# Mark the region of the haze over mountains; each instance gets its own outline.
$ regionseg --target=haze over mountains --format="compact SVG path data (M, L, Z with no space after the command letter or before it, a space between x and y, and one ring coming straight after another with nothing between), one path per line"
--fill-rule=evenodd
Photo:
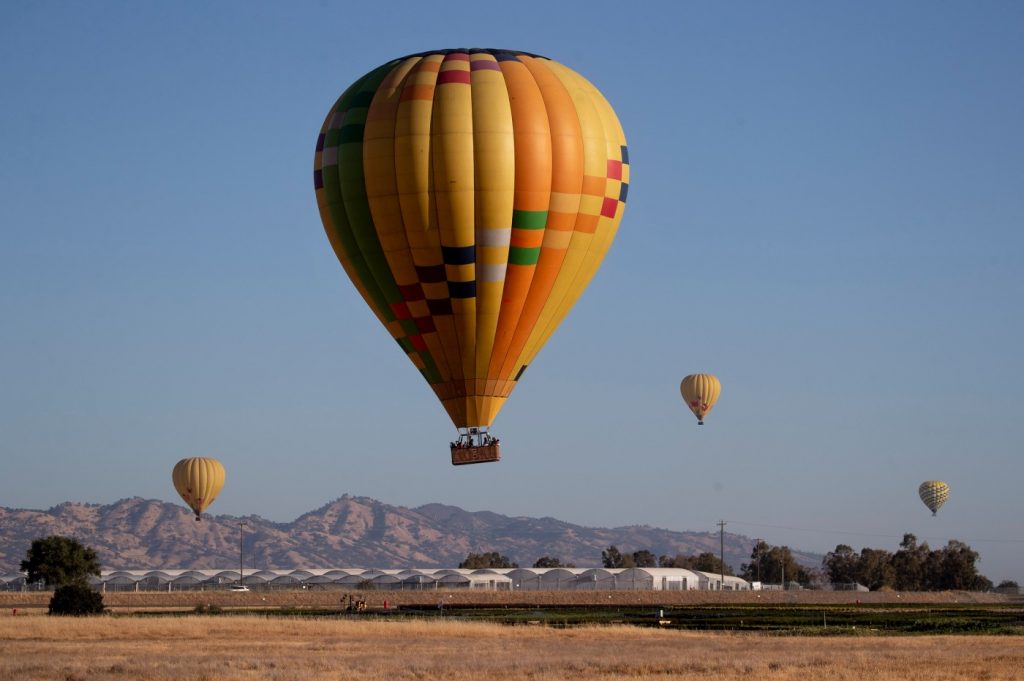
M239 521L245 522L243 548L246 568L407 567L455 567L470 553L496 551L525 567L547 555L581 567L601 566L601 550L615 544L624 554L646 549L659 556L719 551L719 535L711 532L677 532L646 526L590 528L549 518L510 517L486 511L473 512L437 503L411 508L390 505L370 498L345 495L288 523L275 523L256 516L205 516L200 523L181 505L135 497L104 505L67 502L44 511L0 507L0 572L15 572L33 539L54 534L73 536L96 550L104 569L223 568L237 566L239 559ZM748 560L755 540L744 536L725 533L725 560L736 570ZM808 566L820 566L821 555L793 550L794 558Z

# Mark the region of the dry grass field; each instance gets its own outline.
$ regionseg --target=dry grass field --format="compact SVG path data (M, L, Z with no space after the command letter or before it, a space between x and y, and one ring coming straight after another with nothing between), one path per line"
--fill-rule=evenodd
M808 604L842 605L856 603L995 604L1008 602L1008 597L998 594L954 591L897 593L893 592L766 591L726 592L691 591L551 591L497 592L460 590L428 591L359 591L347 592L365 600L371 609L381 607L385 599L392 605L432 605L443 599L453 605L497 606L519 604L543 606L630 605L636 606L667 607L675 605ZM256 591L241 593L218 591L140 592L112 592L104 594L104 604L114 612L143 609L179 608L190 610L201 603L225 608L240 607L338 607L344 592L310 590ZM0 618L12 608L46 608L52 593L0 592Z
M773 681L870 679L876 681L1018 680L1024 676L1024 639L1015 636L813 637L726 633L696 633L614 626L567 629L443 621L420 621L266 619L258 617L96 618L52 618L39 616L0 618L0 681L104 681L134 679L153 681L293 681L358 679L399 681L406 680L531 679L537 681L572 679L769 679Z

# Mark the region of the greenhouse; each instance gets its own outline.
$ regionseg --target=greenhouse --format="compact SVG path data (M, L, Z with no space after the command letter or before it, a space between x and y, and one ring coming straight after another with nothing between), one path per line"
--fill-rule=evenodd
M265 569L243 572L241 582L251 590L284 590L288 589L341 590L363 589L408 591L437 590L556 591L604 590L623 591L749 590L752 585L741 578L716 574L677 568L559 568L435 569L431 568L379 569L360 568L308 569ZM111 570L89 580L100 591L170 591L226 589L239 583L239 571L228 569L190 570L161 569L157 570ZM28 584L23 573L0 574L0 590L29 590L40 586Z

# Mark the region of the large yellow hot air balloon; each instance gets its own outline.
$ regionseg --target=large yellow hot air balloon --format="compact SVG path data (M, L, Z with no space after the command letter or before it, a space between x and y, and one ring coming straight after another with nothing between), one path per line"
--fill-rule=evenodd
M919 496L924 504L932 511L933 516L937 515L937 510L942 507L949 497L950 489L949 485L945 481L932 480L922 482L919 488Z
M680 389L683 398L687 405L697 418L699 426L704 424L703 419L713 408L721 392L720 381L712 374L693 374L685 377L681 382Z
M183 459L176 464L172 473L172 478L175 489L194 513L197 521L201 520L200 515L215 499L221 490L225 480L225 470L220 462L211 458L195 457Z
M314 181L322 222L337 256L362 297L432 388L461 434L452 447L453 464L498 459L497 442L486 433L524 371L590 282L611 243L622 217L629 181L629 161L624 133L610 105L595 87L574 71L545 57L509 50L457 49L421 53L390 61L360 78L341 95L326 117L315 152Z

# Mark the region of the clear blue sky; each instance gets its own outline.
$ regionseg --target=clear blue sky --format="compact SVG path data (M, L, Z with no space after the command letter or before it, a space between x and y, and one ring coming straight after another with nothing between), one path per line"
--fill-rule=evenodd
M212 511L289 520L346 492L407 506L433 502L603 526L647 524L679 530L712 530L721 517L732 531L822 553L841 543L895 550L904 531L939 545L957 537L981 552L984 575L1023 580L1024 242L1024 5L1016 2L478 3L7 2L0 11L0 505L41 509L66 500L106 503L132 495L176 501L169 470L182 456L216 455L228 468L228 483ZM592 286L536 361L495 423L506 457L500 464L452 468L446 450L454 430L432 393L366 308L333 256L318 219L312 183L313 146L323 117L342 88L395 55L456 46L508 47L549 55L588 77L616 107L630 144L631 198L617 240ZM706 426L699 429L677 395L680 377L697 370L716 373L724 394ZM951 482L952 498L934 519L916 497L917 483L931 477Z

